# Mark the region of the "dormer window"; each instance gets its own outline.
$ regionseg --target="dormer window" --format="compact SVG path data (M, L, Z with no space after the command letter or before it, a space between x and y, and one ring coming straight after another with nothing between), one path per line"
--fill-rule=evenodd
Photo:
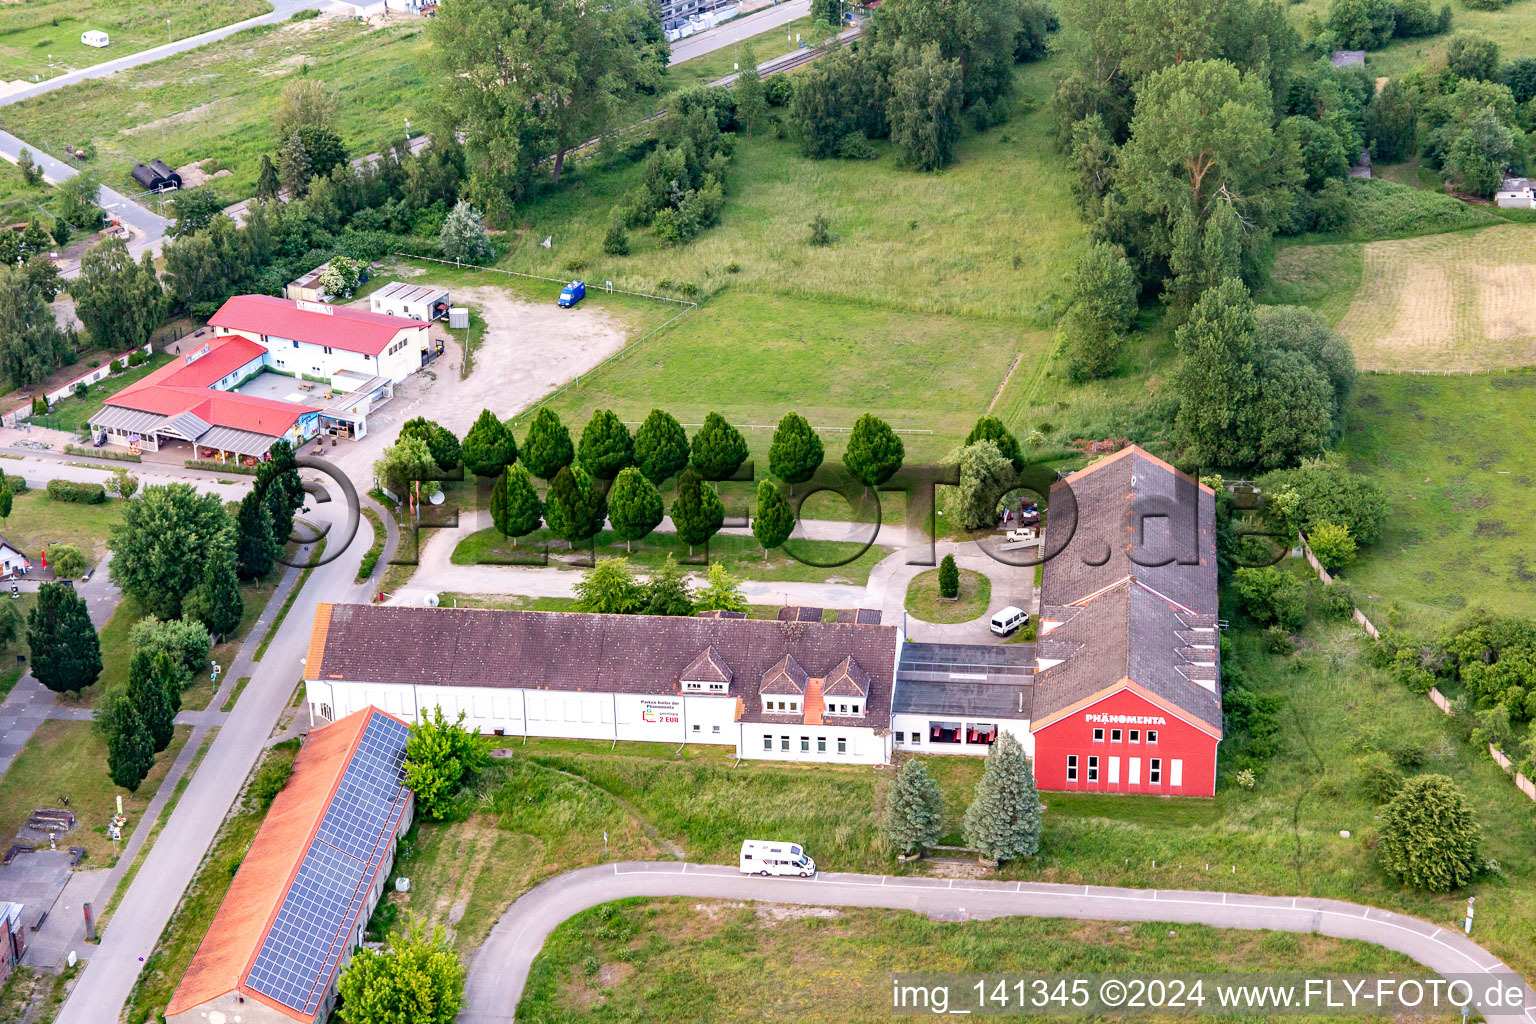
M681 689L685 692L727 694L733 678L732 670L715 648L710 646L700 653L680 674Z
M863 704L859 701L827 703L826 708L826 714L857 716L863 715Z

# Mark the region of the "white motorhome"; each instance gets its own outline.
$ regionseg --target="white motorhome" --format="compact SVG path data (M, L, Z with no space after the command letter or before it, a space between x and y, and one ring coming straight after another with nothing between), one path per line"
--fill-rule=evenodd
M747 874L812 876L817 870L814 860L805 855L801 846L787 842L747 840L743 842L740 853L740 871Z
M98 30L87 30L81 34L81 44L97 48L106 48L109 44L109 37L108 33Z

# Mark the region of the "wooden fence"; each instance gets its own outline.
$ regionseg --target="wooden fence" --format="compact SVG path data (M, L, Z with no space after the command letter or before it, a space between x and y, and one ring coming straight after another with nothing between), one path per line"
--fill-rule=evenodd
M1500 750L1490 743L1488 749L1492 758L1505 772L1513 775L1517 787L1530 799L1536 802L1536 784L1521 773L1514 770L1510 759ZM1304 535L1297 531L1304 558L1325 586L1334 583L1333 578L1322 565L1311 549ZM1374 639L1379 638L1379 631L1360 608L1354 606L1351 617ZM1435 687L1431 687L1427 694L1435 705L1447 715L1454 715L1454 710L1449 700Z

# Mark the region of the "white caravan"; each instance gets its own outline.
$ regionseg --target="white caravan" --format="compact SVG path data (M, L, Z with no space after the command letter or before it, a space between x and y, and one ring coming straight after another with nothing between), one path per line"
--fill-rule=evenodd
M740 872L748 874L756 873L764 876L775 875L797 875L801 877L809 877L815 873L816 867L814 860L805 855L801 846L787 842L747 840L743 842L740 852Z

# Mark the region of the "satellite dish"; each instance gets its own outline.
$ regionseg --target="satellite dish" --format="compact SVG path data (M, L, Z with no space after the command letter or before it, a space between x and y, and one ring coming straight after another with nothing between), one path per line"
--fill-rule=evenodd
M437 594L429 594L425 599L424 603L430 607L437 607L440 602Z
M445 500L445 494L440 489L432 494L429 498L430 503L435 506L439 506L443 504Z
M397 892L408 892L410 888L410 879L406 877L397 877L395 881L395 887Z

